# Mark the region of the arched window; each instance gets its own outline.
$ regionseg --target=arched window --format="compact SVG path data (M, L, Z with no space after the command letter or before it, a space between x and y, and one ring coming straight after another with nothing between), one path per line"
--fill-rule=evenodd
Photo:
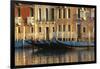
M20 17L20 7L18 7L18 17Z
M85 33L86 32L86 28L84 26L83 28L83 32Z
M30 8L30 16L33 16L33 8Z

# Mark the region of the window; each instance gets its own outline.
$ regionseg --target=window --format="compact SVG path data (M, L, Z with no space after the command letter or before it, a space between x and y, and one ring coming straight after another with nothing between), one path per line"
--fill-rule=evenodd
M53 32L55 32L54 27L53 28Z
M30 16L33 16L33 8L30 8Z
M94 18L95 13L94 15L94 9L91 9L91 18Z
M61 25L59 25L59 33L61 30Z
M70 18L70 8L68 8L68 18Z
M32 26L31 31L32 34L34 31Z
M70 31L70 25L68 25L68 31Z
M83 31L85 34L86 29L87 28L83 27Z
M41 32L41 27L39 27L39 32Z
M63 25L63 31L65 31L65 25Z
M41 22L41 8L39 8L39 19Z
M18 27L18 33L21 33L20 27Z
M46 21L48 21L48 8L46 8Z
M69 41L72 41L70 40L72 39L68 38Z
M20 7L18 7L18 17L20 17Z
M78 18L80 18L80 8L78 8Z
M64 12L66 12L64 7L63 12L63 18L65 18L66 13Z
M65 37L64 39L63 37L63 41L66 41Z
M93 30L92 28L93 32L95 31L93 27Z
M59 18L61 18L61 9L59 9Z
M74 41L74 38L72 38L72 41Z
M54 20L54 8L52 8L51 11L51 20Z

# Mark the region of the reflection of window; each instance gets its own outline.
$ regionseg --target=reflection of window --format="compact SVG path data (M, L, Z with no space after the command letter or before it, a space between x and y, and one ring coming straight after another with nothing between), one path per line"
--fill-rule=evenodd
M20 7L18 7L18 17L20 17Z
M21 33L20 27L18 27L18 33Z
M30 16L33 16L33 8L30 8Z
M86 29L87 28L83 27L83 31L85 34Z
M68 31L70 31L70 25L68 25Z
M48 21L48 8L46 8L46 21Z
M39 27L39 32L41 32L41 27Z

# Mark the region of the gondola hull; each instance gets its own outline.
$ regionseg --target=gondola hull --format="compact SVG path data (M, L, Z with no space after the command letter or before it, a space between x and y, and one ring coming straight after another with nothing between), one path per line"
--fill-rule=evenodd
M36 48L40 49L38 48L45 49L64 49L68 48L69 49L78 47L79 48L93 47L94 47L94 42L90 42L92 43L88 42L79 42L71 41L73 42L69 41L64 41L66 42L57 40L48 41L44 40L45 41L40 41L26 40L22 41L24 40L19 40L21 41L16 41L15 43L15 47L18 48Z
M83 48L84 46L84 48L89 47L94 47L94 43L82 42L66 42L55 40L57 41L45 41L43 42L39 41L37 42L33 41L29 44L32 44L34 47L35 48L50 49L64 49L69 48L69 49L77 47L79 47Z

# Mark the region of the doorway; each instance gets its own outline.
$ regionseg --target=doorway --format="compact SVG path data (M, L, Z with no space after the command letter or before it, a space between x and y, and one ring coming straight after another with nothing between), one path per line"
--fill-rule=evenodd
M49 29L50 28L46 27L46 40L49 40Z
M79 23L77 26L77 30L78 38L78 42L81 38L81 25Z

